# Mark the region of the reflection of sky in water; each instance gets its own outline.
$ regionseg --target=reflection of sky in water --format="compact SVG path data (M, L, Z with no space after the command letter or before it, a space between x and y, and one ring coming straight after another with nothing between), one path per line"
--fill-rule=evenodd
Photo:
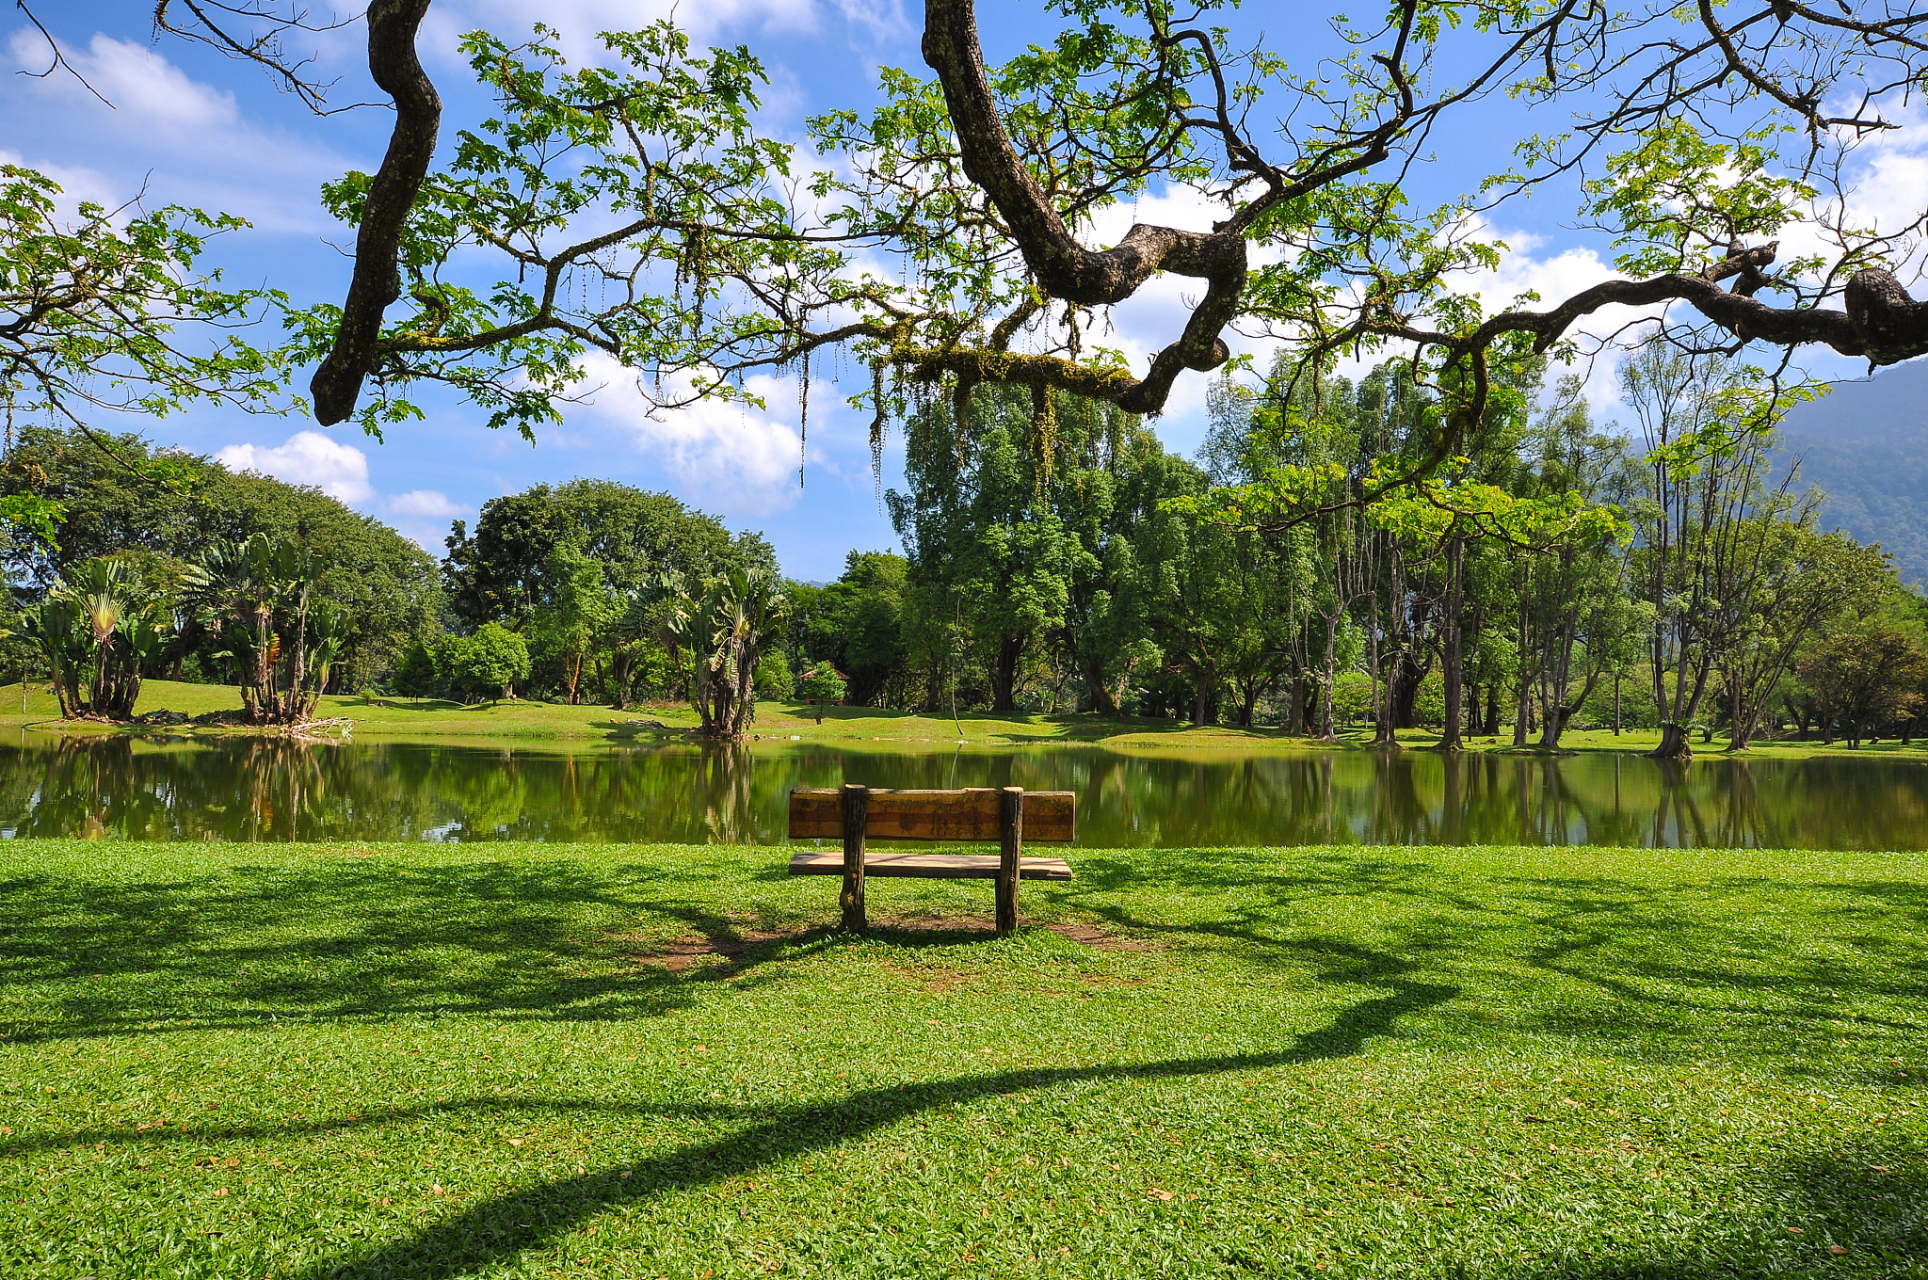
M1090 847L1320 844L1605 844L1644 847L1928 848L1928 763L1875 758L1795 761L1702 759L1682 768L1626 754L1556 758L1471 755L1449 760L1431 753L1307 752L1162 754L1074 747L903 753L780 743L725 749L621 746L567 753L516 748L367 743L311 746L256 738L185 744L23 738L0 749L0 836L258 840L553 841L781 843L789 789L854 781L889 787L1019 786L1077 792L1079 845Z

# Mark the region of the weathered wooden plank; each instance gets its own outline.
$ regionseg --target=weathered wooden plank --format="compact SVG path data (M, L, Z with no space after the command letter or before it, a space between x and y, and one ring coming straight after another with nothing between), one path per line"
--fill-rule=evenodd
M1000 831L1001 847L995 894L996 931L1002 936L1014 933L1018 927L1021 854L1028 797L1021 788L1007 787L1000 790Z
M862 785L848 784L842 788L839 800L840 825L845 833L842 838L843 887L839 896L843 929L861 933L866 929L865 884L868 789Z
M866 836L872 840L906 839L998 842L1002 833L999 791L987 788L953 790L869 789ZM843 834L840 788L796 788L790 793L789 836L794 839L840 839ZM1067 791L1031 791L1024 794L1024 839L1029 842L1067 843L1075 839L1074 793Z
M866 877L934 878L939 879L997 879L1001 859L1000 855L967 855L899 853L871 849L865 854ZM843 875L844 865L841 851L796 851L790 862L789 873L793 875ZM1027 880L1070 880L1074 878L1071 867L1064 859L1027 857L1020 860L1020 878Z

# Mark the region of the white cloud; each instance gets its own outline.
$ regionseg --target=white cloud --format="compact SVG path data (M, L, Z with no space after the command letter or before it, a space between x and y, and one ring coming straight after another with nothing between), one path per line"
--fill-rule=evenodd
M680 496L727 516L762 516L791 507L799 497L798 477L805 446L798 429L773 413L738 403L705 400L687 408L652 413L630 374L606 358L591 362L586 386L602 384L589 403L574 412L622 429L636 448L671 475ZM774 409L799 404L795 381L764 376L748 379L748 389ZM817 430L822 430L838 395L828 385L812 398L812 419ZM812 466L824 466L827 460L813 447L807 457Z
M399 494L387 500L387 509L392 513L403 516L449 519L470 512L473 508L452 501L442 491L422 489Z
M1547 310L1590 287L1622 276L1592 249L1574 247L1542 257L1520 249L1539 243L1539 237L1504 232L1497 237L1515 249L1503 255L1498 270L1470 275L1459 288L1479 296L1488 315L1512 308L1523 295L1536 294L1539 300L1521 304L1529 310ZM1642 320L1658 320L1667 309L1663 306L1640 308L1610 305L1578 320L1568 332L1583 353L1589 353L1571 370L1585 377L1585 397L1596 414L1607 413L1619 404L1618 361L1613 350L1590 356L1599 343L1617 334L1623 346L1648 331ZM1548 386L1565 371L1556 366L1548 374Z
M349 504L368 502L376 493L369 481L367 456L359 449L342 443L320 432L309 430L299 432L276 448L246 443L227 446L216 453L216 460L231 470L260 472L291 483L316 486L329 495Z
M402 518L391 522L396 531L431 555L439 558L446 554L448 537L451 531L447 523L425 520Z
M233 93L194 79L153 48L97 33L85 47L68 47L67 54L81 78L63 74L40 79L0 74L0 115L8 119L8 145L38 161L38 168L55 171L43 158L87 156L88 170L65 169L64 177L85 180L68 188L111 207L144 192L148 208L174 202L244 215L261 231L333 232L340 229L321 208L315 194L321 182L344 171L350 164L323 142L265 125L243 113ZM46 68L46 44L31 30L13 33L6 50L15 69L36 72Z
M141 44L96 34L85 52L69 51L69 61L82 79L124 115L146 131L186 132L236 124L238 113L234 95L194 81L157 52ZM48 57L45 42L36 32L23 28L12 37L11 52L15 63L23 69L44 65ZM68 80L68 87L85 93L85 88Z

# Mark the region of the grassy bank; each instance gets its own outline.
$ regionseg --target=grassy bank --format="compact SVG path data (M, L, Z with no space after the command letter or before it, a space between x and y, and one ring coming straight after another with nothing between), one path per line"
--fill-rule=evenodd
M986 884L877 882L870 940L832 936L835 882L785 878L778 848L621 846L166 846L26 842L7 846L0 1000L0 1273L9 1277L796 1276L1894 1276L1927 1274L1928 889L1924 856L1499 849L1076 851L1077 882L1025 888L1032 928L1003 942L985 934Z
M1276 727L1193 726L1174 720L1137 717L1101 718L1087 714L998 716L966 711L957 718L857 707L826 707L820 724L815 707L795 703L759 702L755 733L784 740L849 744L896 743L910 749L950 748L959 743L1002 746L1082 744L1129 748L1313 751L1370 749L1370 731L1355 728L1343 731L1332 745L1288 735ZM525 700L463 704L441 698L323 696L317 716L350 720L354 737L395 741L489 740L546 742L557 745L618 742L657 736L657 727L679 734L696 727L696 714L685 705L653 705L617 712L606 706L564 706ZM239 709L239 692L231 687L149 680L144 683L136 714L167 710L193 717ZM42 686L29 687L23 711L19 684L0 686L0 726L62 732L102 733L134 731L101 724L62 725L55 697ZM1758 742L1750 750L1760 758L1879 756L1928 759L1928 739L1911 744L1888 741L1851 751L1844 742ZM1659 741L1658 731L1569 731L1562 746L1573 752L1648 751ZM1471 737L1467 750L1512 752L1510 729L1495 737ZM1401 743L1422 750L1437 743L1436 731L1401 731ZM222 733L234 730L188 726L167 728L171 734ZM1696 748L1705 755L1722 754L1726 742L1718 737Z

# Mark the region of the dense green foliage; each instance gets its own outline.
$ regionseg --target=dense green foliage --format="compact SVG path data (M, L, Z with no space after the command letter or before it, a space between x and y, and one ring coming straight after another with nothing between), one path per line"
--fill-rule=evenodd
M849 682L825 659L814 664L803 676L796 689L806 703L815 704L820 724L824 708L843 703L848 696Z
M201 622L224 648L213 656L227 663L240 687L244 715L253 724L298 724L310 719L348 634L349 619L341 607L320 592L325 566L306 545L258 533L241 543L214 546L184 572L180 597L183 613Z
M1363 712L1387 742L1402 728L1445 723L1449 742L1511 724L1514 742L1557 747L1570 723L1668 725L1663 754L1686 751L1688 726L1726 725L1736 747L1777 726L1790 712L1794 666L1813 645L1911 605L1879 551L1818 530L1815 495L1800 492L1774 467L1775 410L1749 369L1649 346L1622 368L1639 435L1594 424L1574 377L1546 389L1539 360L1495 370L1481 452L1455 461L1417 491L1396 490L1366 509L1339 505L1314 517L1269 524L1246 497L1289 476L1325 486L1367 485L1389 458L1421 458L1435 447L1443 407L1404 364L1384 364L1357 384L1329 378L1314 391L1292 386L1286 365L1262 396L1223 382L1212 397L1212 429L1197 465L1166 455L1150 432L1108 406L978 388L961 429L956 407L931 403L911 417L907 491L888 496L907 559L854 554L839 582L807 592L790 642L800 664L826 660L848 669L856 701L884 705L1120 710L1251 724L1263 715L1319 737Z
M908 666L908 635L905 594L908 586L908 561L893 553L852 551L847 555L845 571L838 580L822 587L793 582L786 588L793 604L787 647L801 667L828 666L851 682L847 695L858 705L907 706L917 694ZM831 701L847 696L840 691Z
M143 581L135 566L126 560L96 559L80 563L43 601L22 611L22 626L44 658L64 719L92 715L121 721L131 716L141 688L143 668L157 665L174 635L173 614Z
M148 212L135 200L117 210L83 199L66 218L60 184L38 170L0 162L0 400L10 464L16 429L28 422L67 422L112 464L157 484L177 486L191 474L176 457L128 448L88 425L97 415L119 411L157 418L197 402L271 408L280 402L282 370L275 359L245 342L240 332L281 294L265 289L231 290L196 268L210 238L246 227L242 219L175 206ZM28 485L0 488L0 529L14 536L49 538L64 512L60 499Z
M672 664L699 718L701 733L712 738L735 739L746 734L756 715L755 688L766 654L771 653L789 623L791 603L775 575L759 565L711 576L693 588L676 573L665 574L651 602L661 612L660 635L669 650Z
M1797 667L1799 686L1830 742L1838 729L1855 748L1865 736L1886 726L1899 725L1904 735L1918 732L1924 697L1924 677L1928 675L1928 657L1917 626L1914 633L1878 625L1833 635L1813 648Z
M1917 636L1922 623L1879 552L1817 530L1816 500L1775 475L1773 421L1743 368L1646 349L1622 370L1645 440L1596 425L1572 377L1546 389L1538 360L1496 370L1484 450L1456 462L1420 492L1272 527L1241 509L1239 494L1286 473L1364 484L1387 457L1425 455L1439 430L1441 401L1398 363L1304 392L1281 378L1260 396L1223 382L1212 396L1212 430L1197 463L1171 456L1139 422L1104 404L978 387L959 426L957 406L928 402L911 414L906 488L886 495L905 553L854 552L831 584L788 584L788 626L755 660L756 687L781 698L817 669L841 674L847 702L895 708L1126 712L1253 725L1264 718L1318 737L1364 719L1389 741L1404 727L1454 725L1448 736L1501 732L1556 748L1569 725L1674 726L1662 747L1683 749L1687 726L1739 726L1735 746L1816 711L1793 671L1815 644L1886 618ZM664 605L672 592L627 589L655 564L730 554L722 529L663 497L579 482L492 503L474 540L458 525L447 572L457 593L484 579L522 584L490 595L533 641L537 687L572 700L591 687L619 706L637 693L690 698L696 671ZM590 555L597 511L645 512L681 532L606 538L628 561ZM515 572L480 570L481 547ZM760 540L737 540L761 560Z
M1918 1278L1928 1251L1928 1119L1922 1108L1922 856L1476 848L1086 850L1071 883L1025 887L1026 931L993 941L983 883L873 881L874 938L836 938L834 881L773 876L782 853L748 846L102 844L30 841L17 848L1 954L11 975L0 1049L0 1271L15 1277L545 1275L984 1274L1131 1278L1224 1271L1397 1277L1772 1274Z
M611 480L580 479L558 486L543 484L484 503L472 534L464 521L455 522L444 567L451 613L462 623L474 627L492 619L518 628L561 601L576 563L554 558L565 546L602 567L604 585L619 596L642 591L665 571L697 578L737 566L775 567L774 552L758 534L731 535L716 518L692 510L668 494L642 491Z
M579 479L560 486L538 485L485 503L472 534L463 520L454 523L442 568L453 624L467 630L495 621L525 636L530 650L529 692L575 702L587 697L621 706L639 696L679 699L690 695L693 669L680 661L678 647L663 630L670 619L661 585L666 574L700 589L741 569L775 574L775 552L758 533L731 535L715 517L691 509L669 494L645 492L614 481ZM396 683L404 693L466 692L446 679L424 649L405 662Z
M129 554L143 562L150 587L173 589L187 566L221 546L241 543L258 534L303 545L318 564L316 591L345 609L348 625L335 666L337 685L356 689L387 678L412 643L438 629L441 595L435 560L400 534L311 487L292 486L266 476L233 473L209 458L154 448L136 436L115 437L118 453L138 460L160 458L199 477L187 493L132 473L78 433L22 426L0 477L0 491L41 493L61 506L52 541L16 535L5 546L6 572L16 587L36 595L89 559ZM219 679L225 666L213 656L225 646L207 627L191 616L151 674Z
M438 649L438 657L446 666L449 685L460 691L502 697L513 696L515 683L530 676L532 663L526 642L523 637L496 622L485 622L469 637L447 637Z

